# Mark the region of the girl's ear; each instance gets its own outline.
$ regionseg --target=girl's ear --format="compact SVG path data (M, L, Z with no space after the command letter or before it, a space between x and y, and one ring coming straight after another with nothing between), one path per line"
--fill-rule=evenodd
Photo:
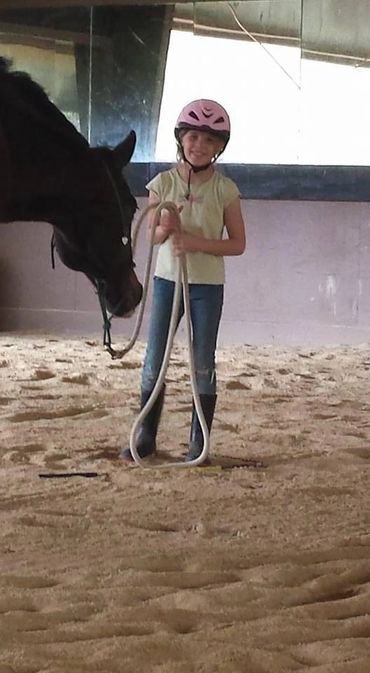
M218 143L218 148L217 153L221 153L224 149L225 147L225 143L223 139L220 139Z
M218 138L217 139L218 143L217 146L217 150L215 156L216 160L217 159L219 155L223 152L227 143L226 143L224 139Z

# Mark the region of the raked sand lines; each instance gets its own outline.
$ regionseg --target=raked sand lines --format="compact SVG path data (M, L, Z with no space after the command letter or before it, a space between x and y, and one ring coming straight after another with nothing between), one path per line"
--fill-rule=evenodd
M204 469L158 469L155 459L147 470L124 467L118 457L120 446L126 446L136 412L144 344L121 362L112 362L97 341L6 335L0 337L0 673L337 673L370 673L370 524L369 503L370 481L370 350L367 344L357 348L285 349L265 346L220 350L218 360L219 398L211 441L212 466ZM168 392L159 435L159 459L169 461L182 456L188 442L191 411L191 397L184 349L177 344L168 377Z
M252 671L272 670L272 656L275 662L275 670L319 670L331 659L341 665L340 653L347 652L347 667L339 670L356 670L370 654L370 619L368 613L370 586L370 574L367 563L368 547L360 545L355 558L343 560L343 550L332 550L328 559L311 563L311 555L292 555L290 561L242 567L230 574L226 571L191 569L191 563L174 570L175 559L158 558L154 573L152 558L136 569L126 562L116 564L114 575L109 577L101 564L92 575L85 574L82 585L77 589L75 569L66 569L59 582L51 577L10 575L1 576L0 624L3 648L27 649L36 665L42 653L64 652L64 667L49 670L67 670L75 659L82 670L87 670L89 657L82 658L83 645L94 648L94 642L107 653L110 646L115 654L136 651L142 641L149 661L155 661L160 649L169 667L172 647L177 653L177 664L182 661L184 670L192 671L191 666L201 661L204 670L212 670L204 658L203 640L219 646L233 660L236 671L243 671L243 666L250 665ZM228 555L221 551L212 554L212 567L224 565ZM270 668L258 667L257 661L268 662L271 656ZM352 650L354 642L358 643L355 659ZM22 589L23 599L13 595ZM217 667L217 657L209 658ZM135 670L128 662L128 671Z

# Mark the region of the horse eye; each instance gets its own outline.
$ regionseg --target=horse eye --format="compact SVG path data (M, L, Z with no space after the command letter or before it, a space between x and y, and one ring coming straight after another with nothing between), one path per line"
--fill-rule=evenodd
M128 242L128 240L129 240L127 236L123 236L121 240L123 245L126 246Z

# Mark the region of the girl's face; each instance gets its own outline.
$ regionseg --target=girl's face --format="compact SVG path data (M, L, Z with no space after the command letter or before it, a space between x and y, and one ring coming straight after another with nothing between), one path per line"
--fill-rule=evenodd
M195 166L202 166L210 163L214 156L218 154L222 149L224 145L224 141L213 134L204 131L190 130L183 135L182 140L181 139L184 154L189 163Z

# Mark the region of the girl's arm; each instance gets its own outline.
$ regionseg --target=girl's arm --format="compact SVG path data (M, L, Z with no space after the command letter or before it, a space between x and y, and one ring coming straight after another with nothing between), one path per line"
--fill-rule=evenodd
M164 242L170 234L177 230L179 226L179 220L175 214L166 210L162 210L159 222L156 228L154 236L154 244L159 244ZM154 208L150 215L147 235L149 240L150 240L154 223ZM154 192L150 191L149 194L149 205L156 205L160 203L160 199Z
M243 254L246 247L246 240L244 220L241 211L240 198L236 197L224 210L224 223L228 234L228 238L219 240L215 239L207 239L199 235L182 232L173 236L173 248L176 255L189 252L201 252L217 256L234 256Z

